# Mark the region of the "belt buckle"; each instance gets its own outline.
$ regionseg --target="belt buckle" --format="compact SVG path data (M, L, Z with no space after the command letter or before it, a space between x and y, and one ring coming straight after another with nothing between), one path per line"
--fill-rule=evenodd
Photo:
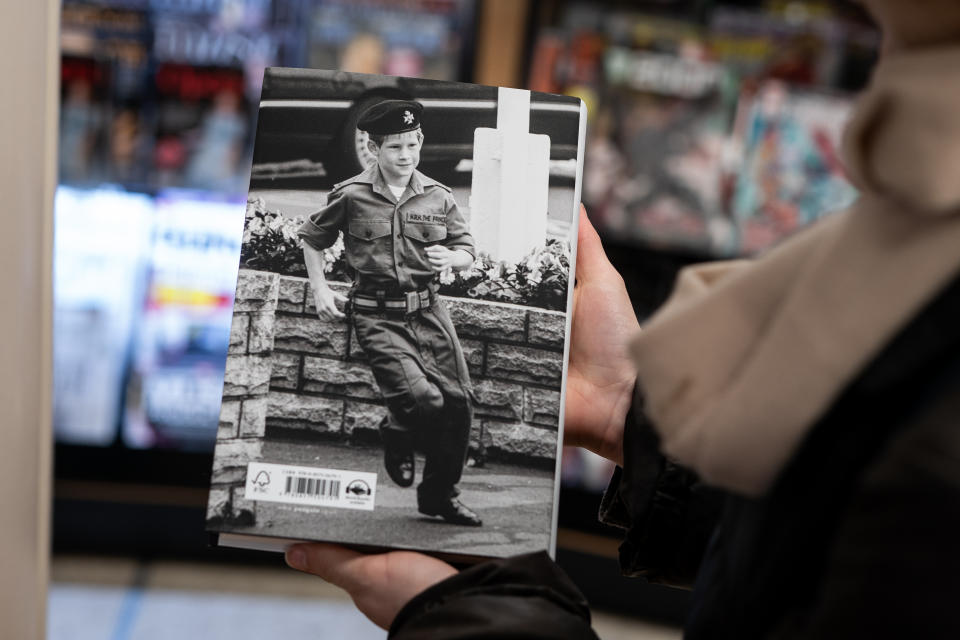
M406 312L407 314L411 314L419 310L421 305L418 291L405 292Z

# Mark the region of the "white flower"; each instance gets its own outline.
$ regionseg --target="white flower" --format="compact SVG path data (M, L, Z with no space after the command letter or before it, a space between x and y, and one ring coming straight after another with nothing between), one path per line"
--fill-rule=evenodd
M258 204L263 204L258 202L259 199L252 199L248 201L245 211L245 218L251 218L255 216L259 209Z
M342 234L340 234L334 244L323 251L324 258L326 263L332 270L332 263L340 259L344 251L344 246Z
M441 284L446 285L452 284L455 280L455 276L451 268L447 268L440 272L439 276L439 280Z

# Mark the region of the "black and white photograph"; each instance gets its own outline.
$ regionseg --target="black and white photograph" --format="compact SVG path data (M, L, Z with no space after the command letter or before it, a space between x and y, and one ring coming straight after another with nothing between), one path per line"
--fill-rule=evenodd
M558 478L582 151L586 114L580 99L523 90L430 80L304 69L267 68L263 80L206 525L225 545L281 549L292 540L328 541L369 548L412 549L463 558L501 557L554 548Z

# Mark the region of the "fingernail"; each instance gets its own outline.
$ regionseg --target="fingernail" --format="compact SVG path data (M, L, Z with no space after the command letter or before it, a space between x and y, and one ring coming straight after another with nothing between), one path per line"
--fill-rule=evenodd
M285 559L288 565L293 568L299 570L305 570L306 566L306 553L300 548L295 546L288 549L285 554Z

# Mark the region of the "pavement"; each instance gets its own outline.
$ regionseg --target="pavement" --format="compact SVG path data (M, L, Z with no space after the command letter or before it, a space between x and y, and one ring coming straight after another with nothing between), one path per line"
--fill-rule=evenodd
M293 505L271 502L258 502L256 528L233 528L233 532L362 544L457 554L499 557L548 549L554 501L554 476L551 471L504 464L487 463L484 468L466 467L459 488L461 502L476 512L483 520L482 528L447 524L439 518L424 516L417 512L415 487L420 481L423 459L419 454L416 463L416 481L411 488L400 488L389 479L384 468L382 450L371 446L267 440L264 445L262 462L372 472L377 472L376 503L374 511Z

